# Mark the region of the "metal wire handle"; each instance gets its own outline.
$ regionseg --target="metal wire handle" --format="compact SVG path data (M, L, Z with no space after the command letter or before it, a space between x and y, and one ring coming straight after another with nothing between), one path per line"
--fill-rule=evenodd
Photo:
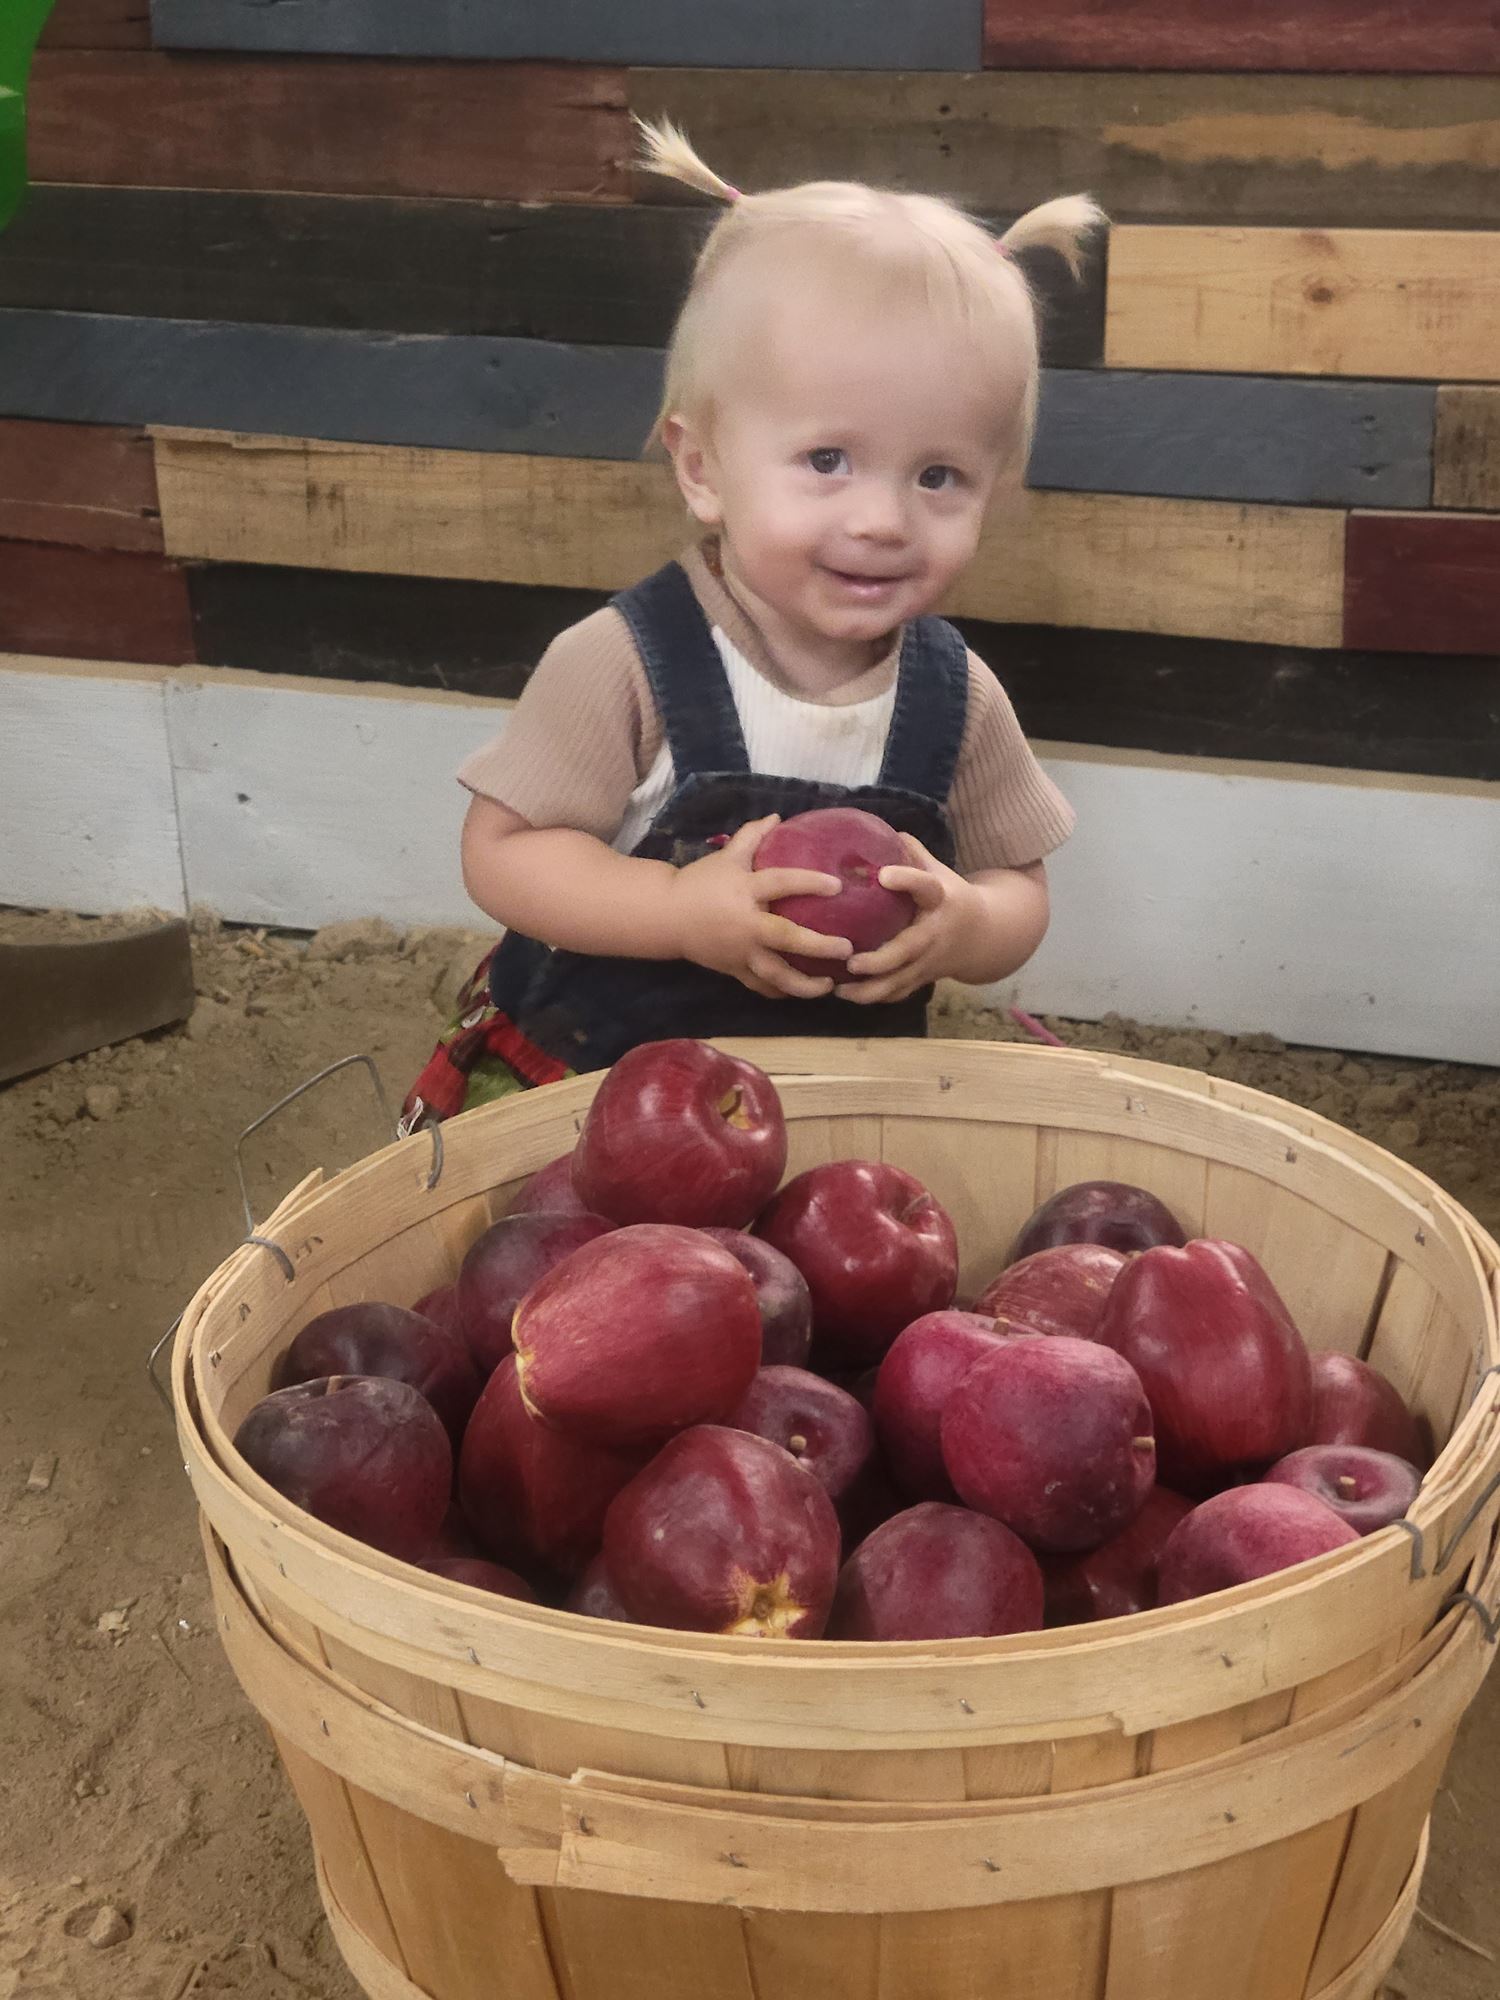
M404 1136L392 1114L384 1088L373 1060L368 1054L356 1054L341 1058L293 1088L244 1129L235 1143L235 1163L245 1215L247 1235L253 1239L256 1225L245 1175L243 1148L246 1141L297 1099L335 1074L353 1065L363 1066L367 1072L381 1114L395 1139Z
M166 1331L153 1346L145 1363L146 1373L153 1389L170 1415L176 1417L169 1389L163 1383L157 1373L156 1364L161 1352L173 1339L185 1315L185 1311L178 1314Z

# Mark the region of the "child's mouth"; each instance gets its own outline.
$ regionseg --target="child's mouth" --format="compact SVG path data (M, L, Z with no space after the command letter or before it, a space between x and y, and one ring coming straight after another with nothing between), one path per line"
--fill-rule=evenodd
M872 575L861 573L848 572L829 567L826 572L844 591L858 598L877 600L889 594L904 579L897 575Z

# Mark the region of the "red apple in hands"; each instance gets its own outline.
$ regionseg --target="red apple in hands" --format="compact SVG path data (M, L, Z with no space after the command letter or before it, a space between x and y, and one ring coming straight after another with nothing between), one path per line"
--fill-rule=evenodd
M431 1548L442 1530L452 1484L452 1452L447 1433L428 1399L408 1383L385 1377L343 1376L309 1381L279 1389L255 1404L238 1428L233 1444L252 1469L287 1499L330 1526L393 1555L414 1561Z
M787 1139L783 1111L773 1082L761 1069L699 1041L681 1038L640 1045L619 1058L601 1082L588 1112L573 1159L573 1184L587 1208L618 1223L664 1223L741 1228L750 1222L778 1185L786 1165Z
M1266 1473L1264 1481L1301 1489L1321 1500L1362 1537L1405 1516L1422 1482L1417 1467L1396 1455L1367 1447L1346 1445L1314 1445L1289 1454Z
M379 1376L410 1384L430 1401L454 1441L459 1440L482 1384L464 1341L455 1331L417 1312L392 1304L361 1302L321 1312L302 1327L282 1357L277 1373L278 1386L287 1386L327 1377Z
M615 1590L601 1550L580 1574L564 1601L563 1608L581 1615L617 1622L633 1622Z
M1155 1480L1156 1463L1151 1410L1135 1370L1107 1347L1069 1337L1007 1339L976 1361L945 1406L940 1424L944 1464L962 1501L1004 1523L1035 1549L1059 1554L1091 1548L1120 1532L1138 1514Z
M459 1459L459 1490L466 1519L484 1548L499 1559L525 1567L538 1559L560 1575L571 1575L593 1556L601 1544L604 1514L612 1498L643 1465L644 1453L616 1451L565 1434L537 1421L525 1408L518 1383L516 1358L511 1354L494 1371L467 1427Z
M1040 1629L1043 1611L1043 1577L1035 1556L1013 1532L998 1522L958 1507L928 1501L896 1515L869 1534L842 1567L827 1637L842 1640L911 1640L980 1637Z
M806 1280L789 1258L762 1239L744 1231L709 1226L702 1232L734 1254L747 1270L754 1285L762 1323L762 1365L786 1365L800 1368L806 1366L812 1337L812 1299Z
M947 1401L977 1359L1001 1340L992 1319L982 1314L950 1309L923 1315L900 1333L879 1366L871 1412L883 1455L898 1485L913 1499L951 1501L956 1498L942 1455L939 1424Z
M1361 1445L1392 1454L1420 1467L1430 1464L1431 1452L1424 1424L1409 1409L1392 1383L1376 1369L1359 1359L1336 1352L1318 1352L1311 1355L1313 1412L1309 1443Z
M949 1306L956 1288L958 1263L955 1231L948 1215L921 1182L897 1167L879 1162L844 1160L813 1167L791 1180L759 1217L757 1232L791 1259L807 1280L812 1294L815 1335L821 1349L844 1367L855 1368L878 1361L903 1328L922 1315Z
M1097 1243L1126 1254L1162 1245L1181 1246L1187 1237L1171 1211L1154 1194L1131 1184L1102 1180L1081 1182L1062 1189L1041 1205L1023 1226L1011 1248L1007 1263L1015 1263L1041 1250L1077 1242Z
M1099 1244L1080 1242L1034 1252L1001 1272L981 1293L974 1311L992 1317L999 1332L1094 1338L1112 1285L1128 1259L1123 1253Z
M853 1395L823 1378L797 1367L761 1367L737 1408L725 1420L727 1427L748 1432L782 1446L822 1484L832 1500L839 1503L867 1467L874 1449L874 1432L869 1415Z
M671 1628L761 1637L816 1638L825 1626L838 1577L840 1542L837 1514L822 1485L781 1447L747 1433L707 1424L675 1436L613 1501L606 1516L603 1552L609 1578L634 1621Z
M506 1212L510 1216L535 1213L562 1214L585 1214L589 1212L573 1186L573 1155L571 1151L539 1169L527 1180L511 1202Z
M1164 1606L1216 1592L1280 1570L1360 1540L1358 1534L1329 1507L1309 1493L1284 1485L1255 1484L1229 1489L1204 1501L1182 1520L1169 1536L1158 1563L1158 1602Z
M582 1213L539 1212L508 1215L481 1232L464 1257L455 1289L459 1323L484 1380L513 1349L512 1326L519 1301L538 1281L581 1246L611 1232L614 1226L600 1217Z
M1139 1373L1154 1414L1161 1479L1171 1488L1197 1494L1229 1481L1242 1471L1262 1469L1306 1442L1313 1418L1309 1351L1258 1260L1239 1245L1211 1239L1196 1239L1182 1248L1157 1247L1132 1258L1111 1289L1096 1337L1125 1357Z
M537 1594L527 1582L513 1570L480 1558L439 1555L425 1558L419 1566L430 1573L498 1595L531 1602L537 1602Z
M642 1224L619 1228L574 1252L526 1293L515 1316L514 1335L520 1390L530 1412L562 1432L622 1451L654 1444L694 1424L721 1422L740 1403L760 1363L761 1324L754 1286L739 1259L698 1230L667 1225Z
M1061 1625L1117 1618L1153 1608L1157 1601L1157 1571L1161 1551L1176 1525L1192 1511L1193 1502L1161 1486L1153 1487L1136 1518L1119 1533L1095 1549L1079 1555L1050 1558L1045 1567L1047 1624Z
M812 870L839 878L842 887L835 896L800 895L782 898L771 905L772 910L802 928L851 942L854 954L875 951L910 925L917 911L910 895L882 887L879 877L883 867L913 865L899 834L885 821L856 807L819 808L792 816L770 830L759 843L753 866ZM787 963L814 978L833 977L836 983L854 983L840 961L787 952Z

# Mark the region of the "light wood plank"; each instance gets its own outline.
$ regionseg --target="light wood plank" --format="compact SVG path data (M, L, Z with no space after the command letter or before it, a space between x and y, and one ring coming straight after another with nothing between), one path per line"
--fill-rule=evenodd
M359 1930L404 1973L407 1968L384 1896L351 1803L349 1786L339 1777L282 1736L274 1736L277 1752L311 1829L320 1866L339 1904Z
M548 1931L571 2000L591 2000L594 1995L608 1995L611 2000L764 2000L753 1983L745 1939L745 1920L739 1910L563 1889L541 1893Z
M909 1913L879 1918L880 1970L877 2000L911 2000L929 1994L951 2000L1098 2000L1102 1993L1110 1925L1110 1894L1045 1898L999 1910Z
M1410 1874L1451 1747L1451 1736L1435 1747L1432 1757L1387 1791L1355 1810L1344 1860L1326 1915L1310 1977L1313 1991L1329 1984L1364 1952L1387 1919Z
M1500 344L1494 336L1500 313L1500 234L1456 231L1314 230L1129 226L1115 230L1111 242L1105 354L1109 367L1264 372L1276 374L1500 381Z
M1500 387L1443 385L1437 391L1433 505L1446 508L1500 510Z
M649 465L164 431L157 433L157 463L166 545L171 554L209 559L618 589L674 554L685 536L680 500L665 468ZM1343 515L1326 509L1241 506L1209 501L1055 493L1033 494L996 509L974 563L946 606L954 615L1181 632L1311 646L1336 645L1341 636Z

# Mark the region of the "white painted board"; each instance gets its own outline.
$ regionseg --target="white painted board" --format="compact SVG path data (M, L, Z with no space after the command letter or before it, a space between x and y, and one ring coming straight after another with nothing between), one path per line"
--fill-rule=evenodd
M410 691L237 673L188 671L173 676L167 688L167 713L189 895L231 920L309 929L350 916L381 915L397 925L482 925L485 921L466 897L459 865L459 834L467 798L453 776L464 756L492 733L506 712L500 705Z
M164 672L112 664L44 662L0 653L0 902L25 907L56 907L97 915L149 904L175 914L184 911L184 882L163 707Z
M1500 785L1044 745L1042 759L1079 811L1078 832L1052 861L1054 925L1037 958L999 992L1033 1009L1089 1019L1113 1010L1148 1022L1270 1031L1291 1042L1500 1065ZM0 902L49 903L95 912L146 900L179 909L187 892L231 919L307 929L342 918L380 914L396 924L482 925L461 885L457 841L466 798L452 775L465 754L504 724L506 705L410 690L198 669L159 674L126 668L0 662Z
M1050 863L1054 921L1039 953L1008 988L1029 1009L1093 1020L1112 1010L1152 1024L1195 1024L1234 1032L1269 1031L1288 1041L1491 1064L1500 1057L1500 785L1046 746L1043 762L1078 810L1078 830Z

